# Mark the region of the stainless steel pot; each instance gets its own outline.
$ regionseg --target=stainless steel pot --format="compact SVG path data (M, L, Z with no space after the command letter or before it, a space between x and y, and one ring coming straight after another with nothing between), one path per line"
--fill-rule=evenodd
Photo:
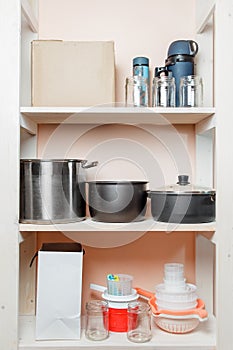
M149 196L151 199L151 212L154 220L163 222L178 223L205 223L215 221L215 191L211 189L192 186L189 184L187 175L181 175L177 178L179 179L178 184L169 186L165 188L153 191L149 191Z
M126 222L139 221L143 220L146 212L147 194L147 181L95 181L91 182L88 182L89 188L89 208L92 219L96 221L116 223L122 223Z
M53 159L49 160L39 159L25 159L20 161L20 221L24 223L40 223L44 224L57 223L63 223L79 221L85 219L86 215L85 171L83 170L97 165L97 162L88 163L86 160L70 159L65 160Z

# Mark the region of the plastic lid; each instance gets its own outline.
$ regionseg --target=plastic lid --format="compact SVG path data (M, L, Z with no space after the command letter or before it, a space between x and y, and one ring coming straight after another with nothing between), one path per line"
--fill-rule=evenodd
M145 57L135 57L133 60L133 66L138 65L149 65L149 59Z
M197 54L198 50L198 45L195 41L191 40L178 40L171 43L168 50L168 58L169 56L178 55L187 55L194 56Z
M155 191L151 191L151 192L170 193L176 193L195 194L215 194L215 190L211 189L207 187L203 187L196 185L194 185L190 184L188 175L179 175L178 177L178 181L176 184L170 185L156 189Z
M168 76L169 74L167 67L155 67L154 76L156 77L160 77L161 75L161 74L165 76Z

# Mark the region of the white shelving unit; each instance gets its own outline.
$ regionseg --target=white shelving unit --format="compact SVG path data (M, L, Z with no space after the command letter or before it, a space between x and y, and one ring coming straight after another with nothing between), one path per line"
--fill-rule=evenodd
M2 287L0 291L0 323L1 333L0 346L2 350L40 350L109 349L136 349L187 350L231 350L233 342L232 326L233 322L233 280L232 275L233 267L233 239L232 232L233 222L231 200L233 192L228 185L232 183L233 173L231 143L233 124L230 111L232 98L230 84L226 83L224 93L217 83L212 97L217 107L187 108L126 108L122 106L100 106L95 108L81 107L28 107L30 101L28 81L29 67L26 76L22 99L20 103L18 89L20 78L20 32L21 14L32 34L26 36L27 45L38 31L38 22L30 0L15 0L0 5L0 36L2 43L7 36L7 42L4 48L10 54L3 61L1 72L2 81L5 87L5 95L1 102L2 117L0 122L2 134L1 140L2 160L5 165L1 173L1 180L3 185L2 196L0 234L1 243L0 247ZM217 223L191 225L177 225L158 223L149 218L142 222L126 224L107 224L94 222L89 219L75 223L52 225L18 224L19 170L18 160L19 148L19 132L21 126L21 151L31 157L35 156L37 129L39 124L61 124L128 124L132 125L145 124L161 125L194 124L197 136L197 148L201 149L205 144L204 157L213 152L216 144L217 153L209 162L208 167L213 166L214 171L206 177L214 177L214 183L217 188ZM154 327L152 341L144 344L135 344L128 341L125 334L112 334L105 342L89 342L83 334L80 341L35 341L35 317L31 315L34 305L31 297L35 292L35 267L23 275L23 283L28 289L27 297L22 302L24 306L24 315L18 317L18 295L19 289L18 272L29 260L32 247L36 244L36 235L45 232L70 232L76 235L105 235L109 233L142 234L148 231L170 233L183 232L194 233L196 238L196 281L201 293L208 304L209 318L192 333L180 336L166 333ZM233 5L231 0L209 0L205 2L197 0L197 34L203 37L203 48L211 35L215 40L215 67L202 60L201 65L208 74L214 70L214 79L210 79L209 84L224 82L222 76L228 76L228 64L222 64L222 53L226 49L228 62L233 61L233 50L222 38L227 38L233 27ZM197 176L201 181L204 169L197 159ZM19 242L24 244L24 254L19 262ZM208 26L210 20L216 24L216 32Z

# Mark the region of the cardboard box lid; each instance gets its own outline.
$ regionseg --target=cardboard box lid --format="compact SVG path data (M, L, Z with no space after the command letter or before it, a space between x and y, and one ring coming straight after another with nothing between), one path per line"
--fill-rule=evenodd
M39 251L55 252L83 252L83 256L85 253L85 252L83 249L81 244L79 243L74 242L70 243L58 242L54 242L56 243L43 243L40 250ZM37 251L32 258L29 266L31 267L36 257L38 257L38 253L39 252Z
M71 242L73 243L55 242L57 243L43 243L41 247L40 251L63 252L81 252L83 251L82 246L80 243Z

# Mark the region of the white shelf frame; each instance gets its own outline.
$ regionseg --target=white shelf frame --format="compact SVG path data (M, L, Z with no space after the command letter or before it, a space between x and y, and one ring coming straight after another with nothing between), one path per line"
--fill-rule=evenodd
M158 109L150 108L145 111L132 109L132 111L124 108L120 109L114 107L96 108L94 110L86 107L74 108L59 107L55 108L51 107L23 107L20 109L21 117L21 127L31 135L37 135L37 125L41 123L52 124L60 123L89 124L117 123L130 124L158 124L162 123L183 124L195 124L196 134L202 134L209 130L215 128L214 108L206 108L184 111L179 108L174 109ZM71 349L95 349L99 348L108 349L129 349L138 348L159 349L166 350L170 349L175 350L182 348L193 350L199 349L206 350L212 350L216 348L216 326L214 316L210 316L208 322L204 323L198 330L186 335L178 336L166 333L155 329L153 340L151 342L141 345L130 343L125 339L125 335L117 334L111 334L110 338L105 342L89 342L83 336L80 341L54 342L41 342L35 341L34 334L35 329L34 326L35 318L32 316L23 316L19 318L19 349L26 350L47 350L54 349L58 350ZM124 232L122 227L114 228L107 224L92 223L89 219L84 222L72 224L56 225L40 225L20 224L19 227L24 236L31 237L31 232L35 231L39 232L46 231L54 232L59 231L88 231L97 234L101 231ZM211 242L215 242L215 223L198 225L179 225L175 231L195 231L205 237ZM202 33L215 8L211 7L209 12L205 14L202 20L198 22L198 33ZM30 15L31 7L28 12L29 16L28 24L33 32L38 32L38 22ZM149 219L144 225L152 225L151 231L162 231L167 232L163 224L152 223ZM134 227L139 223L133 223L128 226L127 231L139 231L144 229L142 224L140 230ZM31 4L26 0L21 1L23 12ZM164 121L159 114L165 118ZM201 260L200 263L205 262Z

